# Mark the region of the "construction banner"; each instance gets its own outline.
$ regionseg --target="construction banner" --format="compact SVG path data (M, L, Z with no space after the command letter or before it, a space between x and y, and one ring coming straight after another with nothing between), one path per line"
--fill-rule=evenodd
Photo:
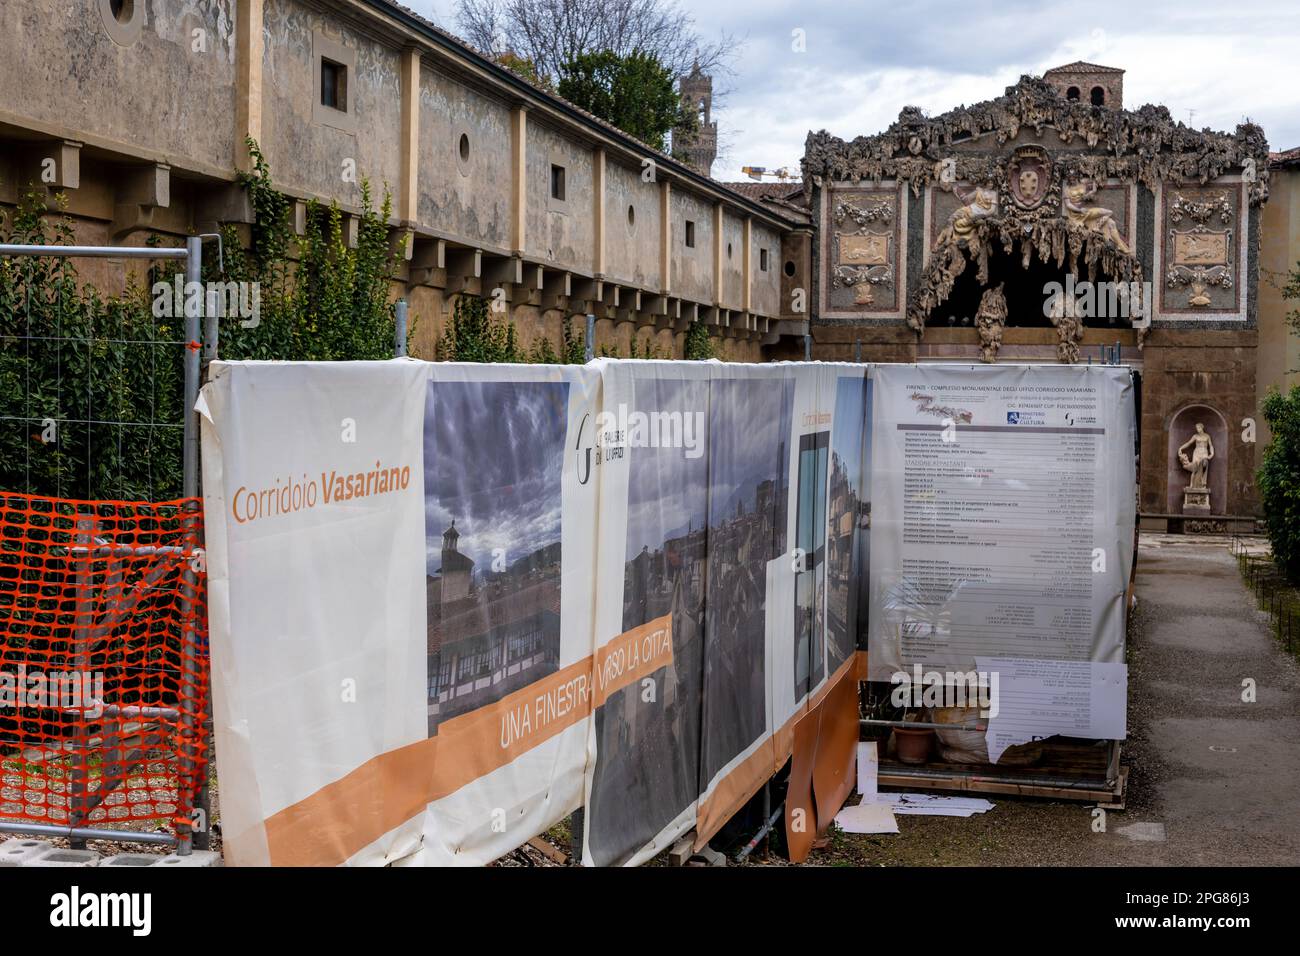
M851 791L861 659L881 605L869 583L889 590L900 546L890 537L878 568L881 501L897 507L897 490L879 479L879 462L896 456L878 432L897 423L897 380L882 411L879 368L817 363L730 365L714 362L598 361L582 367L396 362L373 363L215 363L201 402L215 716L226 859L234 865L481 865L501 856L585 806L584 864L639 865L693 831L697 849L714 836L785 766L791 767L785 826L792 854L805 853ZM965 381L987 380L983 369L942 371Z

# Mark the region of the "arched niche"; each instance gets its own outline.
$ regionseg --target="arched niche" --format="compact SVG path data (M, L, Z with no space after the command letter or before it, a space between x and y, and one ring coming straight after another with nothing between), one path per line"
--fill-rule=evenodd
M1207 479L1210 495L1211 514L1225 514L1227 501L1229 440L1227 421L1218 410L1207 404L1193 403L1183 407L1170 418L1167 427L1168 513L1183 514L1184 491L1190 480L1190 473L1183 468L1178 457L1178 448L1195 433L1196 424L1201 422L1210 436L1215 455L1210 463Z

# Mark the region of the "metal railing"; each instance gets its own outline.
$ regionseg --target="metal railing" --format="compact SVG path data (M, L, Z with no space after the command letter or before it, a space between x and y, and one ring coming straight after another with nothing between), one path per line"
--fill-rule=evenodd
M182 494L185 499L196 500L199 494L199 424L195 410L204 364L217 356L217 317L204 315L205 296L185 296L183 343L163 342L148 344L184 346L183 383ZM206 850L210 841L210 804L206 780L195 803L202 822L200 830L178 824L175 835L104 829L74 825L64 826L26 822L0 822L0 831L69 838L77 846L89 838L175 846L179 855L189 855L194 847ZM187 236L185 248L11 244L0 244L0 258L95 258L185 261L185 284L201 282L203 236ZM187 669L201 667L204 652L191 633L181 650ZM198 725L191 714L183 716L190 739L209 734L210 717ZM157 427L159 423L127 423L89 420L85 425L117 426L135 424ZM184 574L192 587L196 572L188 561Z

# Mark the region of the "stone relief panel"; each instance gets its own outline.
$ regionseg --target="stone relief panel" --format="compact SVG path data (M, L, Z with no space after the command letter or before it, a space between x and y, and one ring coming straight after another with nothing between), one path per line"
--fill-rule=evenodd
M885 185L878 187L846 185L822 191L821 217L821 315L845 318L868 316L883 318L900 318L904 308L902 286L905 281L906 208L897 187Z
M1243 313L1241 252L1244 227L1239 183L1206 186L1167 184L1162 188L1158 227L1158 246L1160 257L1158 302L1160 313L1167 317L1187 318L1236 316Z

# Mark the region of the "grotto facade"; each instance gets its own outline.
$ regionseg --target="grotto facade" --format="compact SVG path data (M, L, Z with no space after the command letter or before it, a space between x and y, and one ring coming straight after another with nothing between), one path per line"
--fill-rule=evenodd
M1196 519L1196 531L1229 527L1231 517L1257 511L1254 487L1256 398L1257 296L1260 211L1268 196L1269 152L1263 130L1247 122L1231 133L1190 129L1158 104L1123 110L1122 69L1077 63L1022 79L998 98L933 116L907 106L887 131L846 141L824 131L809 134L802 163L804 190L814 225L809 325L814 359L901 362L1126 362L1142 374L1140 509L1149 528ZM1209 474L1212 514L1184 512L1187 475L1177 452L1199 422L1212 436L1217 455ZM786 338L770 357L797 357L804 344Z

